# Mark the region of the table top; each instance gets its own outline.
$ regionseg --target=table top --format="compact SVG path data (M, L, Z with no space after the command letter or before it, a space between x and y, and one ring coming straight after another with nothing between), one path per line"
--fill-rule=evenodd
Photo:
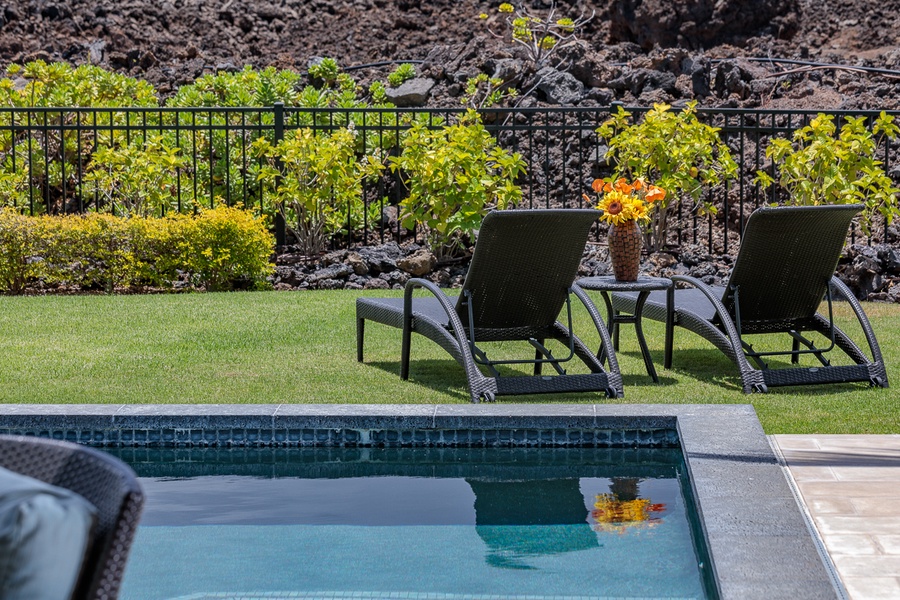
M652 291L669 289L672 285L672 280L667 278L644 276L639 276L637 280L632 282L620 281L610 274L609 276L602 276L586 277L578 279L575 283L583 289L588 290L613 292L618 291Z

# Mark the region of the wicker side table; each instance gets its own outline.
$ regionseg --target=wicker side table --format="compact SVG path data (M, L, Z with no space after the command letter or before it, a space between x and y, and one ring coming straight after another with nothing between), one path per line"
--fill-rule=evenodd
M668 341L673 334L674 324L674 289L672 281L666 278L640 276L635 282L617 281L614 276L599 276L578 279L576 283L582 290L599 291L605 303L607 312L607 327L613 338L613 346L617 351L619 347L619 324L633 324L647 371L654 382L659 382L642 329L641 318L644 305L651 291L666 291L666 349L670 348ZM613 292L638 292L634 315L622 314L618 310L614 311L609 295ZM601 347L596 355L601 362L605 361L606 350ZM666 356L665 365L671 364L670 358Z

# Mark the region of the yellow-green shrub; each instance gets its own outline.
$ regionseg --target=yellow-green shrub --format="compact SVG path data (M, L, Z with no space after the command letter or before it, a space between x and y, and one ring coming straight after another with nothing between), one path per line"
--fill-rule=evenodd
M72 289L113 291L134 286L171 287L182 273L195 285L210 290L229 290L235 283L257 282L269 275L273 268L269 261L275 243L264 222L243 209L221 206L192 216L177 215L165 218L143 217L118 217L106 214L28 217L9 209L0 210L0 292L21 293L29 283L39 279L50 285L61 285Z
M34 259L39 253L41 245L41 236L39 232L39 220L22 215L10 208L0 208L0 289L16 294L21 293L29 281L37 277L39 272L39 263Z
M274 266L269 262L274 246L274 240L261 219L240 208L219 206L213 209L205 210L188 221L184 237L180 243L180 254L186 271L190 273L193 281L209 290L229 289L234 282L243 280L257 281L272 272ZM184 224L184 217L172 221Z

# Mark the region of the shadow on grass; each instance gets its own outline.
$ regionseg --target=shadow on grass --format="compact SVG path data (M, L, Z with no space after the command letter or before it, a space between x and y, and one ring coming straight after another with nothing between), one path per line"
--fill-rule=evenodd
M410 374L409 383L423 386L462 401L469 401L464 370L451 359L446 360L434 359L412 359L410 365ZM654 383L647 373L623 374L623 381L626 397L622 399L609 399L602 391L499 396L498 401L522 403L571 402L569 403L628 402L628 389L633 387L658 388L661 392L678 384L679 380L658 371L660 383ZM372 361L365 364L379 369L399 379L400 365L399 361ZM501 375L510 377L529 376L524 372L501 367Z
M457 399L468 400L468 393L466 387L465 372L452 360L425 359L421 360L412 360L410 364L410 375L409 382L424 386L434 391L452 396ZM379 369L400 380L400 361L374 361L365 363L366 365Z

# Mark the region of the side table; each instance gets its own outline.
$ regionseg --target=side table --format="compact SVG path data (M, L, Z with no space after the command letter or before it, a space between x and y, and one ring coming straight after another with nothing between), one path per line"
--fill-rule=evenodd
M654 382L659 382L643 333L641 321L644 305L651 291L666 291L666 348L671 347L668 342L673 334L674 324L673 318L674 288L672 281L667 278L641 276L634 282L617 281L614 276L583 277L574 283L584 290L599 291L605 303L607 312L607 327L612 336L614 349L619 350L619 324L633 324L647 371ZM638 292L634 315L629 315L614 311L609 295L613 292ZM606 349L601 347L596 356L603 363L606 358ZM666 364L670 363L667 357Z

